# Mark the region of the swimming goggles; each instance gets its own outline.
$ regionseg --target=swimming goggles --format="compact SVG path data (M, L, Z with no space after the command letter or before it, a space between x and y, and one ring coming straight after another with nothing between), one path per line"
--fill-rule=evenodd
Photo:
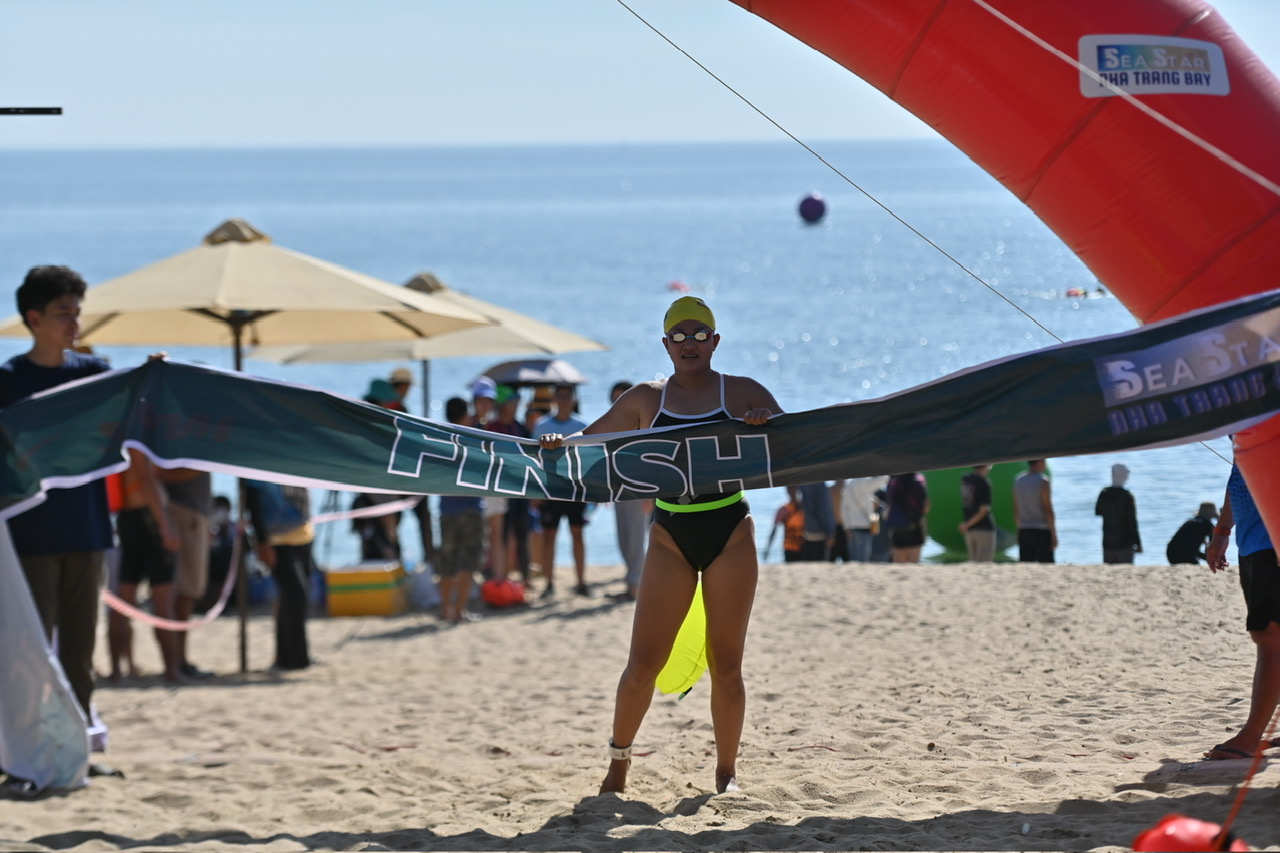
M670 332L667 337L672 343L681 343L690 338L700 343L705 342L711 338L714 332L704 329L700 329L691 335L677 331Z

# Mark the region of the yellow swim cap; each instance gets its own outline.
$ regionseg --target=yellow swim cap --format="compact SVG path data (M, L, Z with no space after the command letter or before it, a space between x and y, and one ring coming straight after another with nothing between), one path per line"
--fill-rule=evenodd
M702 299L692 296L684 296L674 301L665 314L663 324L664 333L669 333L674 326L686 320L695 320L703 323L713 332L716 328L715 319L711 310Z

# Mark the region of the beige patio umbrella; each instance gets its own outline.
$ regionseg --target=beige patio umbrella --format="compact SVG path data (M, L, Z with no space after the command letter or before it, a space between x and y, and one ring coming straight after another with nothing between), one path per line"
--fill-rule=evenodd
M82 308L82 339L86 344L233 346L236 370L241 370L243 348L260 344L289 345L374 341L409 341L491 323L486 317L462 304L392 284L274 244L268 236L243 220L231 219L217 227L196 247L88 289ZM27 335L20 318L15 317L0 326L0 335Z
M429 409L429 360L434 358L485 355L551 355L569 352L609 349L606 345L535 319L510 309L472 297L449 287L431 273L425 272L415 276L405 284L405 288L480 314L493 324L409 340L329 344L306 346L261 346L249 353L249 358L279 363L313 363L416 360L421 362L425 414Z

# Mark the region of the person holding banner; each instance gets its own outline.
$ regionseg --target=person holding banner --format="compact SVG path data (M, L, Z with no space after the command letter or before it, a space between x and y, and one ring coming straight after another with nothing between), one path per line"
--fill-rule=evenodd
M743 491L738 493L685 495L672 500L657 499L636 605L628 662L619 681L609 748L610 766L599 791L621 793L625 788L633 741L649 708L658 675L669 658L679 629L694 598L700 579L705 606L707 655L711 677L711 711L716 747L715 791L738 790L736 762L747 702L741 673L747 627L753 604L758 572L753 523ZM718 373L710 364L720 340L712 310L699 298L688 296L676 300L664 315L662 344L673 366L668 379L640 383L623 393L605 414L581 431L586 435L671 426L685 426L737 418L758 427L782 411L772 394L754 379ZM559 449L565 436L551 432L539 438L543 450Z
M1257 753L1280 746L1276 739L1265 739L1280 699L1280 568L1272 541L1240 469L1233 463L1226 487L1221 513L1205 555L1212 574L1224 570L1229 566L1226 555L1233 526L1237 531L1237 550L1239 562L1239 580L1246 604L1245 627L1255 645L1255 665L1250 702L1246 722L1235 736L1209 749L1203 756L1210 760L1253 759Z

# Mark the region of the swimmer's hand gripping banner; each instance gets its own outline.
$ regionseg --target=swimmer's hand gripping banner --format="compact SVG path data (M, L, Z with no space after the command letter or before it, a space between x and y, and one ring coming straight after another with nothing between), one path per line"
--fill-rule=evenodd
M1007 461L1102 453L1177 443L1226 434L1280 411L1280 292L1270 292L1122 334L1047 349L989 363L883 398L776 417L760 428L737 421L577 438L555 451L543 452L535 442L428 421L306 387L203 367L158 360L73 383L23 401L0 414L0 516L16 515L46 488L76 485L125 468L124 445L141 446L163 466L178 465L288 483L401 493L498 495L595 501L652 497L679 500L682 496Z

